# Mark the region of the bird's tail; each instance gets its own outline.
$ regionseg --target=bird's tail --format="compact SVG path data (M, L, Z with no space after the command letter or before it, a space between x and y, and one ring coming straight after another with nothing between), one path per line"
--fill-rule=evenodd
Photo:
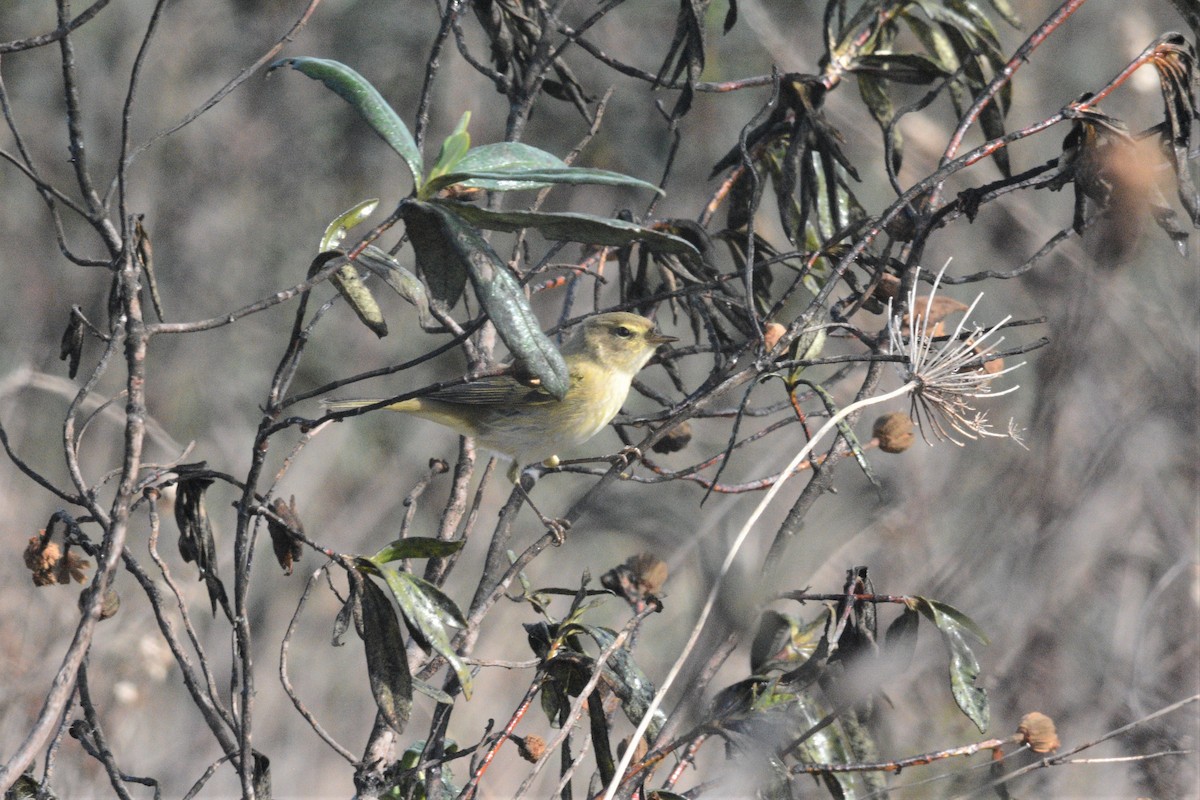
M374 405L385 402L388 398L325 398L321 400L321 404L327 411L344 411ZM415 410L416 401L408 400L381 406L380 408L402 412Z

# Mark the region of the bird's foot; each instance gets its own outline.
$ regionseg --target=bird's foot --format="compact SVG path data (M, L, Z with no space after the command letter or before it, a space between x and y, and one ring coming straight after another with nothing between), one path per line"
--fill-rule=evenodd
M570 520L563 518L552 518L543 516L540 521L547 526L547 531L553 538L553 542L554 546L561 546L565 541L566 532L570 530L571 526Z
M635 463L641 460L643 455L641 451L638 447L630 445L625 447L618 453L610 457L609 462L623 472ZM622 473L623 478L628 476Z

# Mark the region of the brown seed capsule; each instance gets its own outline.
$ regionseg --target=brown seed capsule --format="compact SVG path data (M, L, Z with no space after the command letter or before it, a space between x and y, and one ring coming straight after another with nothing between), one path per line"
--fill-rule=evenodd
M888 453L901 453L908 449L915 440L914 428L913 423L909 416L902 412L891 412L876 419L873 428L873 435L879 442L879 446L882 451Z
M542 737L531 734L522 740L517 739L519 754L523 759L531 763L535 763L540 760L546 749L546 742Z
M117 592L109 587L104 593L101 604L99 620L104 620L113 617L118 611L120 607L120 598ZM78 605L81 612L84 611L87 605L90 590L85 590L80 594Z
M889 299L894 298L898 295L901 283L900 278L895 275L888 273L884 273L880 277L872 295L878 299L885 302Z
M683 449L689 444L692 437L692 429L690 423L685 420L669 430L651 448L655 453L665 454L677 452Z
M1023 716L1018 727L1018 733L1022 735L1022 743L1028 745L1034 753L1044 753L1056 751L1060 746L1060 742L1057 736L1055 725L1052 719L1046 715L1039 712L1032 712Z

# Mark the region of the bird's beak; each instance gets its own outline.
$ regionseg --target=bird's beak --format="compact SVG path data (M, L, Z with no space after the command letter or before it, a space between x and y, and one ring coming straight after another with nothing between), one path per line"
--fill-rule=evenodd
M660 345L678 341L678 338L673 336L663 334L657 331L653 331L647 334L646 339L647 341L657 347Z

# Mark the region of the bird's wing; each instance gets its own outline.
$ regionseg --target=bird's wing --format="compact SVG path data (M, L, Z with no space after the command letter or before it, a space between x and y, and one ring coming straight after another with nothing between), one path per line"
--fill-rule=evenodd
M479 378L468 383L446 387L424 396L420 399L431 399L449 403L480 406L485 405L501 406L505 405L555 402L554 398L543 389L527 386L509 375L498 375Z

